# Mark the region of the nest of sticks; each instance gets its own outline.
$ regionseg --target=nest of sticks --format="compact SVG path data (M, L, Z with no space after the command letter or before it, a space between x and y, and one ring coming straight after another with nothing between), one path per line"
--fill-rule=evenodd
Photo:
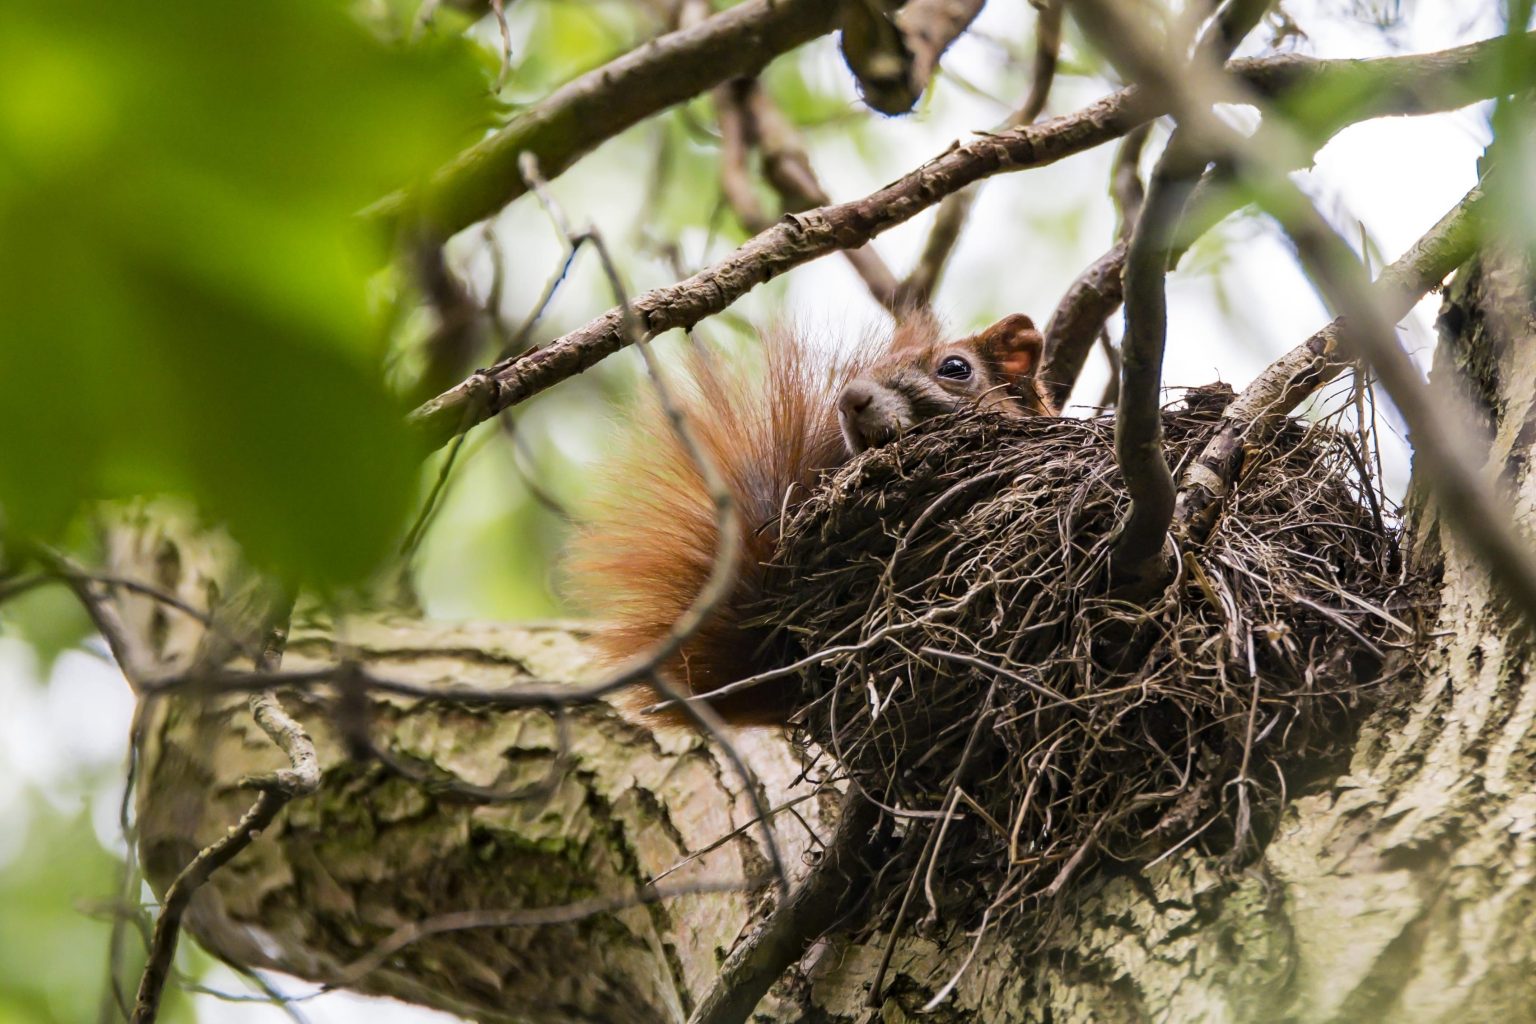
M897 444L868 452L834 475L785 521L778 561L792 584L767 614L780 626L786 662L808 659L797 732L807 747L891 813L900 847L876 889L876 924L916 890L936 914L965 919L1041 902L1093 868L1115 863L1145 864L1193 842L1241 861L1261 846L1289 792L1339 767L1360 711L1414 637L1390 608L1404 588L1393 515L1370 485L1352 434L1292 421L1246 468L1239 492L1206 544L1183 551L1174 583L1148 607L1119 600L1109 587L1108 548L1126 504L1113 454L1113 419L1004 419L975 414L929 424ZM1211 436L1222 402L1193 402L1165 414L1166 448L1174 471Z

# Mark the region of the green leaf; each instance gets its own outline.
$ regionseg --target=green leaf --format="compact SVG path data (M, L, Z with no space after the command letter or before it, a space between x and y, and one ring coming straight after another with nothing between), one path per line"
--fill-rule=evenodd
M378 197L418 180L473 139L488 109L485 80L464 45L430 39L418 48L386 48L333 2L278 0L252 5L163 0L153 5L101 5L58 0L11 0L0 8L0 431L0 505L8 531L51 539L92 499L161 492L183 493L226 522L258 563L318 580L353 580L374 566L397 537L412 490L417 457L382 378L383 330L366 302L366 283L388 255L356 213Z

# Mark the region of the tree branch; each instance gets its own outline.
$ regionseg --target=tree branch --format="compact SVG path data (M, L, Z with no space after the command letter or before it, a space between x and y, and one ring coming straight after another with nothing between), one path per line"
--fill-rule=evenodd
M1338 350L1349 324L1339 317L1264 369L1224 410L1219 429L1182 475L1175 513L1175 528L1194 544L1208 540L1236 481L1240 478L1247 450L1259 443L1303 401L1331 381L1350 364ZM1384 315L1401 320L1415 303L1475 253L1486 205L1482 186L1473 189L1401 257L1384 269L1373 285Z
M632 306L648 337L696 322L720 311L758 285L810 260L840 249L855 248L973 182L995 174L1042 166L1117 138L1167 109L1167 101L1131 86L1071 114L1021 128L986 135L956 147L864 198L787 217L715 264L682 281L638 295ZM1342 83L1357 87L1353 100L1328 110L1330 124L1344 118L1451 109L1490 95L1489 65L1502 54L1506 40L1496 39L1435 53L1368 60L1318 60L1294 55L1229 62L1229 69L1261 97L1308 85ZM473 422L486 418L594 365L626 344L619 310L613 309L544 348L503 361L486 371L491 393ZM410 419L434 448L458 432L463 405L474 400L478 384L471 378L417 408ZM1536 59L1520 65L1521 82L1536 81ZM1535 32L1521 39L1536 54Z
M1160 588L1172 570L1165 541L1174 510L1175 484L1163 451L1161 403L1162 365L1166 346L1167 320L1165 281L1173 240L1194 184L1206 167L1206 156L1186 146L1183 134L1176 130L1152 174L1143 205L1130 238L1125 265L1126 325L1121 347L1121 380L1115 424L1115 455L1131 504L1119 526L1110 559L1116 582L1148 592Z
M1486 458L1463 428L1472 417L1458 414L1459 395L1453 391L1431 392L1415 364L1398 342L1393 319L1382 308L1355 253L1284 173L1285 160L1298 149L1298 142L1268 118L1251 139L1241 135L1214 114L1205 95L1140 41L1139 26L1110 0L1077 0L1078 10L1091 18L1096 38L1106 41L1137 76L1169 99L1181 127L1198 133L1200 144L1230 164L1255 193L1261 207L1277 221L1289 237L1306 272L1328 302L1349 322L1341 340L1371 367L1407 423L1413 439L1416 464L1450 526L1487 569L1495 585L1516 608L1528 626L1536 626L1536 557L1514 523L1513 511L1496 493L1479 469ZM1530 34L1513 41L1529 46Z
M1161 403L1162 367L1167 335L1166 278L1183 214L1194 187L1210 162L1205 152L1188 141L1183 126L1174 131L1155 168L1130 237L1124 279L1126 298L1126 328L1121 347L1121 379L1115 423L1115 457L1132 504L1118 526L1111 557L1112 572L1121 585L1129 585L1146 595L1161 590L1174 571L1165 540L1174 515L1176 488L1163 449ZM1196 44L1190 70L1217 73L1234 48L1262 16L1268 0L1230 0L1221 9L1209 31Z
M912 305L929 304L974 203L979 186L973 186L945 198L941 204L918 261L900 285L904 303ZM1061 40L1063 0L1042 0L1036 24L1036 46L1030 91L1023 105L1002 124L1000 128L1016 127L1033 123L1045 108L1056 73Z
M557 176L602 142L650 116L733 77L755 74L775 57L833 29L838 5L820 0L748 0L698 24L661 36L566 84L432 176L419 195L396 194L376 206L372 212L387 219L418 215L429 234L449 235L494 212L526 191L518 170L518 158L526 151L534 154L547 177Z

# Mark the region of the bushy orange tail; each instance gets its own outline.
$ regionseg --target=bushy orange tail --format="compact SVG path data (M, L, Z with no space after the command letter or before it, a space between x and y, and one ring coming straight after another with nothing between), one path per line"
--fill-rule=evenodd
M799 337L787 332L764 340L768 372L760 379L697 354L691 361L691 379L672 388L701 446L722 475L740 517L741 543L733 588L664 669L686 692L701 694L775 666L760 663L767 630L746 626L743 614L761 595L783 508L803 496L819 472L846 459L836 416L836 397L853 370L810 350ZM637 413L623 455L609 463L598 485L599 497L575 541L570 563L578 595L603 622L595 641L612 664L644 652L663 638L702 590L716 559L718 537L714 507L703 478L653 397ZM734 724L782 723L788 712L783 686L764 685L724 699L713 706ZM642 687L624 701L632 708L651 704L660 697ZM669 723L686 721L679 712L665 716Z

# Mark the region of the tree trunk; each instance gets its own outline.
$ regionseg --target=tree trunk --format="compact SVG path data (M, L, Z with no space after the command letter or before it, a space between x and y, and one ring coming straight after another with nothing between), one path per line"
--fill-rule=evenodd
M908 932L897 943L879 1012L863 1006L888 936L820 942L759 1009L760 1020L905 1021L960 971L952 993L931 1019L943 1021L1502 1021L1532 1019L1536 985L1536 689L1524 685L1532 644L1416 487L1409 504L1412 557L1437 570L1437 591L1425 597L1418 667L1364 724L1345 774L1294 799L1260 861L1237 874L1190 850L1139 873L1102 874L1069 897L1067 919L1048 934ZM488 1021L682 1021L707 991L723 958L766 908L767 857L740 781L723 758L693 737L650 735L601 706L570 708L563 724L544 711L489 711L386 697L368 703L375 741L442 785L425 785L348 757L326 695L285 693L282 700L317 740L325 773L320 793L300 800L196 898L188 926L207 949L231 960L390 995ZM285 763L236 698L205 704L178 697L153 708L140 790L140 845L148 878L159 893L196 850L221 835L251 801L238 779ZM1526 472L1536 441L1536 305L1523 267L1464 271L1448 294L1439 362L1465 372L1493 434L1489 472L1501 473L1525 527L1536 512L1536 484ZM590 677L579 635L568 629L372 620L348 625L346 643L381 675L433 684L514 685L522 678ZM356 979L345 970L398 928L447 912L553 907L628 893L695 854L665 885L750 880L758 892L701 893L552 925L454 931L421 939ZM835 812L835 794L813 796L787 743L764 730L740 735L772 805L804 798L774 821L792 870L801 873ZM284 668L331 663L334 653L327 633L297 631ZM492 803L452 791L453 778L522 798ZM188 589L186 570L160 556L158 577Z

